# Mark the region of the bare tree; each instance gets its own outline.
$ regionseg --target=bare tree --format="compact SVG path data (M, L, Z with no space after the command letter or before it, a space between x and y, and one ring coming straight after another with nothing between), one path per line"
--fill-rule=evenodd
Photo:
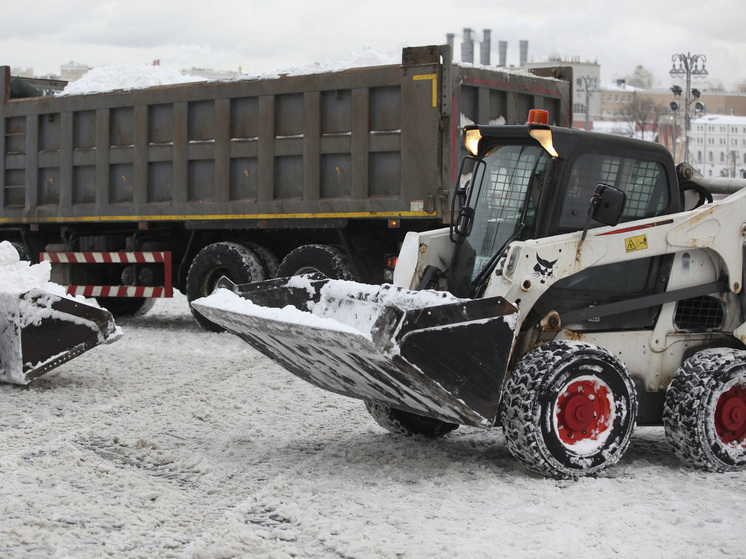
M623 112L623 117L627 122L633 135L638 135L642 139L655 140L658 132L659 121L663 110L650 99L639 95L635 93L631 101Z

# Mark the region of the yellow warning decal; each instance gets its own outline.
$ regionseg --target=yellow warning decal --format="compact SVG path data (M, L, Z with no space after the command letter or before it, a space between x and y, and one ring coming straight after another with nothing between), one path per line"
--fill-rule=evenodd
M642 235L625 239L626 251L627 253L635 251L647 249L648 247L647 235Z
M432 106L437 108L437 74L421 74L419 75L414 75L412 79L416 81L423 80L432 80Z

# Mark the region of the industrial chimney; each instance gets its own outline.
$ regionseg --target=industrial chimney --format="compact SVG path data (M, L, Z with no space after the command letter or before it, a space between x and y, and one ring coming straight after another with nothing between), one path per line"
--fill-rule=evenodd
M483 39L480 45L480 64L486 66L490 65L491 39L491 30L487 29L483 29Z
M523 68L526 64L528 57L528 40L521 40L519 44L520 46L520 60L519 67Z
M471 28L464 28L463 33L463 40L461 48L461 62L473 64L474 60L474 43L472 35L473 32Z
M507 57L508 41L499 41L498 45L499 51L499 66L503 67L507 67Z

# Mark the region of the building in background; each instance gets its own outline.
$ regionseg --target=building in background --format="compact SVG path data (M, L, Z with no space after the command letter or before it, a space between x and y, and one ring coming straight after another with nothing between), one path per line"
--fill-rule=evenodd
M14 76L29 78L33 78L34 76L33 68L12 67L11 71L11 75Z
M91 69L88 65L77 63L72 61L62 65L61 68L60 79L69 82L77 80L84 75L87 71Z
M559 66L571 66L574 83L573 92L573 128L593 129L593 122L601 117L600 92L602 87L601 78L601 66L596 62L583 62L577 56L566 60L559 57L551 57L544 61L524 61L522 67L528 70Z
M689 147L690 154L689 163L707 177L727 177L746 178L746 116L718 115L709 114L692 119Z

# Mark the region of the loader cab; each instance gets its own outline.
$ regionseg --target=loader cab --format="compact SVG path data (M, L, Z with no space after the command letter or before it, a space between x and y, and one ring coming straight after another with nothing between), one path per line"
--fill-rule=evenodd
M620 217L621 223L680 211L675 171L669 152L661 145L628 138L536 124L523 126L470 126L465 128L465 145L469 154L462 165L461 190L455 202L462 207L452 212L451 238L454 243L454 256L448 276L449 289L456 295L464 297L480 297L501 257L512 241L540 238L583 230L587 224L589 206L599 185L606 185L624 193L626 199ZM611 267L577 274L558 283L551 289L550 304L572 308L659 290L667 277L665 262L660 258L625 261L624 270ZM647 314L631 318L630 328L647 327L655 317ZM588 225L591 229L605 224L592 219Z
M452 211L451 239L455 244L455 253L449 281L452 292L459 296L469 296L470 288L482 271L493 266L495 256L501 254L512 241L533 238L537 235L536 227L540 216L539 205L547 178L551 176L552 155L526 133L526 127L506 126L501 127L500 141L485 143L481 139L471 148L476 150L476 156L467 157L462 165L462 188L457 192L458 212ZM469 141L480 128L468 128L465 133Z

